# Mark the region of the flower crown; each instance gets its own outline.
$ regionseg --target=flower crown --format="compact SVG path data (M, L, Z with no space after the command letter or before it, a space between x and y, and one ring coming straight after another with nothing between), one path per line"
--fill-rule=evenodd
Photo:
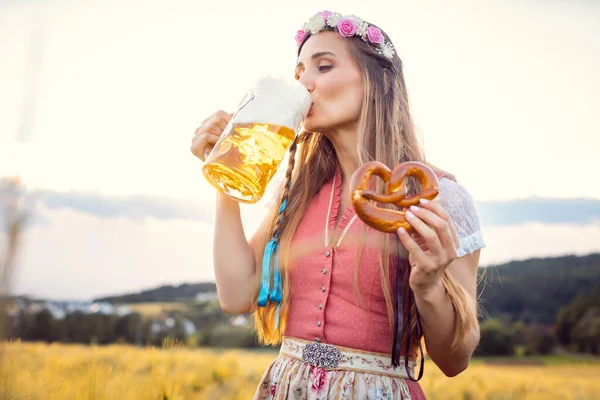
M392 60L395 53L394 47L391 42L386 42L383 34L379 28L368 25L368 23L353 15L346 16L339 13L327 11L321 11L311 18L304 24L303 28L297 31L295 38L298 47L302 44L308 34L315 34L323 30L335 30L337 27L337 32L343 37L350 37L356 35L366 42L376 46L378 53L391 60Z

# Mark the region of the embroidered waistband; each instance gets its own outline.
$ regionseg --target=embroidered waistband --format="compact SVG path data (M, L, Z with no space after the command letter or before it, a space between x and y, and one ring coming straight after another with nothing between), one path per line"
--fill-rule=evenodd
M404 365L404 360L401 356L401 361L399 367L393 367L391 363L391 356L385 354L365 351L318 342L312 342L300 339L284 336L280 350L280 355L302 360L313 366L329 370L348 370L404 378L408 378L407 372ZM409 360L409 367L411 374L416 364L415 360Z

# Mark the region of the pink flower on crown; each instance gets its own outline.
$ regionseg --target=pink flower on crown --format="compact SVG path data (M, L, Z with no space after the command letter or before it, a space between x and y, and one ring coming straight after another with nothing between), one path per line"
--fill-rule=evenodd
M379 44L383 43L385 39L380 29L376 27L370 25L367 29L367 34L366 32L367 37L370 42L375 44Z
M299 46L300 46L304 40L306 38L307 34L303 29L301 29L297 31L295 38L298 47Z
M349 37L353 36L356 32L358 27L356 23L356 22L349 18L344 17L339 20L337 26L338 29L340 34L344 37Z
M321 15L326 23L328 19L331 14L331 12L329 11L322 11L317 13L317 15Z

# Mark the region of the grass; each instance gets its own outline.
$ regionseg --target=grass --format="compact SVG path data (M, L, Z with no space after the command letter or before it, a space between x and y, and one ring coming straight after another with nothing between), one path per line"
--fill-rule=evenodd
M483 364L494 365L513 365L530 366L537 365L544 366L567 365L595 365L600 366L600 357L569 355L544 355L542 356L520 356L508 357L504 356L494 357L477 357L472 360L471 365Z
M190 349L171 342L163 348L138 348L126 345L93 346L12 342L1 344L5 356L0 365L0 399L179 399L251 399L264 371L277 355L275 351L261 351ZM514 358L477 358L465 372L454 378L447 378L430 361L426 362L425 378L420 382L429 400L458 399L525 400L558 399L575 400L600 399L600 363L566 357L539 357L541 365L514 365Z

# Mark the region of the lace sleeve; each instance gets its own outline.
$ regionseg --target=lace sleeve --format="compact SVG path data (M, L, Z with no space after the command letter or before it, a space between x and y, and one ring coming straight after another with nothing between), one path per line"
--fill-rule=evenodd
M440 181L439 203L450 215L460 241L460 246L457 252L458 258L471 253L477 250L485 247L478 216L473 199L466 189L461 185L453 180L442 178Z

